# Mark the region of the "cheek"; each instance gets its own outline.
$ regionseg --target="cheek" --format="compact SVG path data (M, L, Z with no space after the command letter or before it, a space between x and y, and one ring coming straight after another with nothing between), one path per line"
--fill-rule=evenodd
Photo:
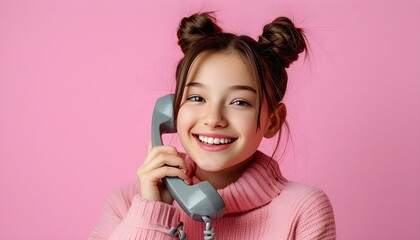
M266 132L268 127L268 117L265 116L266 114L262 112L261 114L260 121L260 126L258 127L257 117L255 113L244 116L245 115L235 117L235 120L233 120L235 127L242 135L247 137L248 141L249 141L253 142L254 140L258 142L262 139Z
M182 106L179 110L177 118L177 130L180 135L181 132L181 134L187 129L188 129L194 120L194 116L193 111L189 111L188 107Z
M257 121L254 113L252 112L247 112L249 113L231 114L231 115L229 119L231 125L239 132L243 135L249 136L250 135L255 135L257 131Z

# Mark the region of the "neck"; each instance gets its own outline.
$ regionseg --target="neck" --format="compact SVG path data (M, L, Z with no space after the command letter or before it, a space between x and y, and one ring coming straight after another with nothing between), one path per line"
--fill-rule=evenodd
M220 171L212 172L206 171L202 169L197 165L196 171L195 174L199 179L203 181L207 181L216 189L222 189L234 182L239 178L248 166L252 163L254 157L253 155L244 161L238 164L222 170Z

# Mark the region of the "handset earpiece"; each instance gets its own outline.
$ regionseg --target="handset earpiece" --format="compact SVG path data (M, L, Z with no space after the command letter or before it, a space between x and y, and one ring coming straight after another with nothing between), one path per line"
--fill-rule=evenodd
M211 219L216 219L222 216L225 210L225 205L221 197L211 184L206 181L190 186L185 184L183 180L177 177L165 177L163 181L170 193L184 211L193 219L197 221L203 221L203 217L207 216ZM172 133L176 132L175 122L173 116L173 99L174 95L170 94L162 97L157 100L153 113L152 120L152 146L159 146L163 145L162 139L161 135L165 133Z
M163 146L162 136L161 135L165 133L175 133L176 129L175 122L173 116L173 93L159 98L156 102L153 113L152 118L152 135L151 133L152 141L152 146Z

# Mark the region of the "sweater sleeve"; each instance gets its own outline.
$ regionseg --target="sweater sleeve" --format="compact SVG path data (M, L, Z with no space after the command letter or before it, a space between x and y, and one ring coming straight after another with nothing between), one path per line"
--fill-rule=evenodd
M141 198L137 192L129 188L125 188L114 192L107 197L104 206L99 222L92 231L89 240L109 240L113 239L124 240L132 240L155 239L159 240L174 239L168 234L170 229L177 226L179 222L179 211L171 205L160 202L147 201Z
M295 240L336 240L336 232L334 215L332 206L326 194L321 190L317 188L309 188L303 191L298 206L297 204L299 214L296 217Z

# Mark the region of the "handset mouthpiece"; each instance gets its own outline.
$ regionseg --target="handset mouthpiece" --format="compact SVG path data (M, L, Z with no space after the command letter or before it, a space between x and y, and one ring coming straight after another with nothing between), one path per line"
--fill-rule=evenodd
M187 215L191 218L196 221L203 221L202 217L205 216L209 217L211 219L215 219L219 218L224 214L225 210L225 206L224 202L216 190L211 186L209 182L205 181L197 184L188 186L179 178L174 177L164 177L164 182L171 194L181 207Z

